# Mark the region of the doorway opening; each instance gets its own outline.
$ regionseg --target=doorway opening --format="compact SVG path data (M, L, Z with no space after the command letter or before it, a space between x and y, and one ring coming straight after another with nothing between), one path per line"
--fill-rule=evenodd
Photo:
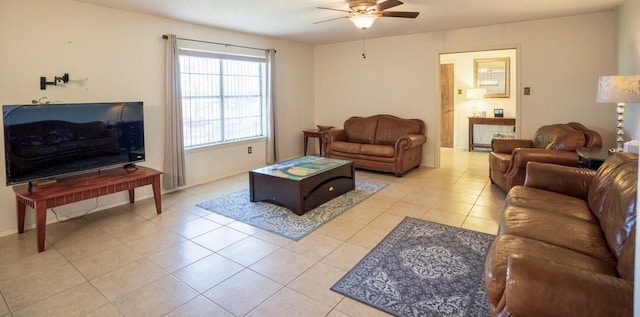
M484 151L490 151L490 148L472 147L471 142L484 145L490 144L493 137L516 137L518 120L515 120L516 126L509 126L485 124L472 125L470 132L470 122L487 121L492 120L470 120L470 118L493 118L501 114L505 118L518 118L519 107L518 56L518 48L509 47L486 50L455 52L443 52L439 54L439 82L438 87L440 94L439 121L439 135L440 149Z

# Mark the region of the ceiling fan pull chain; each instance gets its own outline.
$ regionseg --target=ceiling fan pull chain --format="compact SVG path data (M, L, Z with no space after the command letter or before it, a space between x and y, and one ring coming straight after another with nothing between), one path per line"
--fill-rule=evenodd
M363 28L362 33L362 55L363 59L366 59L366 52L365 35L365 31Z

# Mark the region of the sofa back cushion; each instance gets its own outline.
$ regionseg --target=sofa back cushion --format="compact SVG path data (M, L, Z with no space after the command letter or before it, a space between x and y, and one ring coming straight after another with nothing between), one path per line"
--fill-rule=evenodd
M596 173L590 185L588 196L588 203L591 210L598 219L608 244L612 252L618 260L619 266L627 267L626 272L619 271L622 278L633 280L633 267L625 264L632 260L627 257L634 257L635 242L631 234L635 230L636 220L637 187L638 169L638 155L634 153L616 153L606 160Z
M376 128L378 119L375 115L371 117L352 117L346 120L344 124L344 129L347 136L347 141L353 143L369 144L373 144L375 139Z
M396 141L401 137L410 134L424 134L424 123L418 119L403 119L388 115L379 115L377 127L375 134L375 139L374 143L380 145L395 145Z
M597 131L589 129L580 123L576 122L568 122L567 125L582 133L585 137L585 147L592 148L602 148L602 140L601 136Z
M534 139L534 147L553 150L574 151L578 148L585 146L586 139L583 133L566 124L554 124L552 125L546 125L541 127L536 131Z

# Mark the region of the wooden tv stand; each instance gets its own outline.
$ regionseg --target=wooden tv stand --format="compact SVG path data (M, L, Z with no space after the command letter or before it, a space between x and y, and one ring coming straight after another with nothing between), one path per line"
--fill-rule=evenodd
M47 209L118 192L128 190L130 203L134 203L134 188L148 185L152 186L157 214L161 213L160 172L150 168L138 166L137 170L129 171L122 168L116 168L68 178L61 179L56 183L38 186L34 186L30 191L27 184L13 187L16 197L18 228L19 233L24 233L26 206L33 208L36 214L37 251L41 253L44 249Z

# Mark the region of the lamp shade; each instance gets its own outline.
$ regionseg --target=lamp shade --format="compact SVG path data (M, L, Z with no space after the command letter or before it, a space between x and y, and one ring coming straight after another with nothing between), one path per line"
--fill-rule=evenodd
M469 88L468 90L467 88L466 95L467 99L474 100L481 100L483 99L485 94L486 94L486 89L482 88Z
M350 21L353 22L356 27L360 29L367 29L371 27L376 19L377 19L377 15L362 13L364 14L357 14L350 17L349 18Z
M640 103L640 75L631 75L629 76L601 76L599 79L597 98L597 103Z

